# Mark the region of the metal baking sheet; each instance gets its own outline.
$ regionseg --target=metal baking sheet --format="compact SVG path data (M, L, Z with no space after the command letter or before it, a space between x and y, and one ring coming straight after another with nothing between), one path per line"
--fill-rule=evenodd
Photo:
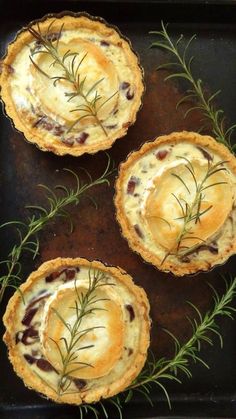
M156 71L156 67L166 59L164 51L148 49L153 38L148 31L160 29L160 21L169 22L169 31L175 39L182 32L186 37L196 33L197 37L190 50L195 57L194 73L203 79L209 91L223 90L216 104L223 108L229 121L235 122L236 84L235 72L236 68L236 3L232 1L108 1L37 0L13 1L0 0L0 54L4 53L6 44L23 25L49 12L72 11L86 11L91 14L101 16L119 28L132 42L139 55L145 71L146 93L135 125L130 128L126 137L117 141L109 152L117 167L126 158L127 154L148 140L152 140L159 135L181 130L199 130L201 116L199 112L192 113L184 120L184 106L176 111L175 107L183 92L183 86L171 81L165 82L166 71ZM207 282L213 284L219 292L223 292L224 286L221 275L225 273L235 275L235 256L224 265L208 273L180 279L160 272L146 263L129 249L126 241L122 238L116 221L113 202L115 174L111 179L111 188L104 185L91 189L90 194L97 201L98 209L94 208L89 200L83 199L77 208L71 208L75 226L74 232L70 235L67 225L57 221L40 234L40 254L34 263L29 256L23 259L22 280L26 279L28 274L44 261L59 256L81 256L91 259L99 259L109 264L122 266L147 292L151 303L152 331L152 349L157 357L173 355L173 344L162 328L170 329L182 341L188 339L191 331L185 315L195 315L185 302L189 299L204 312L211 307L211 294ZM157 388L153 390L154 407L150 407L146 401L137 397L124 408L124 419L152 418L227 417L236 418L236 324L228 319L218 320L224 337L224 347L222 351L216 339L213 347L203 345L202 357L210 365L210 371L199 365L192 365L193 379L183 377L183 385L168 383L167 387L172 401L172 411L168 407L164 396ZM95 177L101 173L106 163L105 154L100 152L93 156L86 155L79 158L61 157L39 151L36 147L25 142L21 134L13 129L9 120L0 112L0 129L1 191L0 196L1 220L24 219L29 214L24 205L45 203L42 191L36 185L43 183L51 187L61 182L68 186L73 184L72 178L61 169L65 167L78 172L81 165ZM35 418L39 419L79 417L78 407L56 405L25 388L21 380L17 378L7 358L5 346L1 343L0 418ZM17 236L9 229L1 231L1 259L5 257ZM110 418L116 419L118 414L110 410ZM8 293L1 308L2 313L10 293Z

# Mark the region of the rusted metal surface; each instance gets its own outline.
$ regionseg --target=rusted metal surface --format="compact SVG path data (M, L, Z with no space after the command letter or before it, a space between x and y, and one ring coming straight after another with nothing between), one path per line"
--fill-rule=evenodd
M126 241L121 235L116 219L113 202L115 173L111 178L111 186L102 185L92 188L88 194L94 198L99 208L95 209L89 199L82 198L80 204L70 209L74 222L74 230L70 235L68 223L57 220L40 234L40 256L33 262L29 257L25 260L23 272L24 278L44 261L60 256L74 257L78 256L100 260L107 264L120 266L132 275L136 283L144 287L150 300L152 322L152 349L156 356L171 356L173 349L172 341L162 329L168 329L182 341L190 336L191 328L185 315L194 316L193 310L186 303L189 299L203 311L211 307L211 292L206 282L212 283L220 292L225 288L220 275L225 273L235 274L235 256L223 266L217 268L207 274L199 274L192 277L176 278L172 275L162 273L142 260L140 256L130 250ZM5 221L11 219L23 219L29 212L23 207L30 204L46 204L42 191L37 185L42 182L51 188L60 183L66 186L73 186L73 177L62 170L66 167L80 174L85 181L86 177L78 168L83 166L95 178L101 174L106 164L106 158L103 152L78 158L68 156L62 157L40 151L36 147L25 142L22 135L14 130L2 113L0 117L1 137L1 218ZM138 52L145 71L146 91L141 109L134 126L130 128L126 137L117 141L109 152L117 168L130 152L140 147L145 141L153 139L160 135L181 130L198 130L201 124L202 115L198 112L191 113L185 120L183 117L188 105L183 106L176 110L176 104L181 97L183 87L171 82L165 82L166 71L156 71L156 67L166 59L162 51L148 49L152 38L147 31L158 28L159 16L155 27L154 20L142 22L142 15L137 15L131 23L121 22L115 18L115 9L113 4L114 17L111 22L117 25L124 34L129 37ZM213 348L204 348L205 353L204 357L210 364L212 369L210 373L201 366L194 367L194 378L190 381L185 380L183 385L169 384L170 392L176 402L180 399L183 407L193 400L198 401L200 393L209 401L206 415L211 412L211 398L217 402L217 397L225 397L230 411L229 393L233 394L236 386L235 351L236 332L233 325L223 320L222 325L226 343L225 351L220 352L218 341ZM212 25L207 32L204 25L192 26L186 23L173 30L174 35L184 31L191 34L197 30L199 34L193 52L206 78L207 86L213 81L213 89L224 87L222 103L227 105L226 111L230 116L236 99L234 91L229 101L228 94L231 84L224 71L232 73L236 36L235 31L229 26ZM44 406L46 414L53 411L52 405L28 390L24 389L22 382L17 379L6 357L6 351L2 344L1 351L4 361L4 374L0 390L0 404L9 406L14 402L18 407L27 404ZM13 17L9 24L4 23L1 30L1 48L3 53L5 43L20 26L23 20ZM148 417L146 404L142 402L132 404L127 418L138 416ZM13 240L9 230L2 235L3 253L6 253ZM169 415L168 406L160 402L160 414ZM222 77L214 80L214 68L220 65ZM222 61L222 50L218 51L218 45L224 48L223 53L228 65L228 71ZM23 18L24 22L38 16L35 8L35 13ZM98 9L88 5L87 12L94 14ZM155 397L157 401L163 398L157 390ZM44 4L45 13L50 10ZM59 7L61 2L57 2L57 11ZM14 398L11 390L14 386ZM69 407L65 412L72 412ZM185 413L190 416L186 407ZM137 410L138 405L143 411Z

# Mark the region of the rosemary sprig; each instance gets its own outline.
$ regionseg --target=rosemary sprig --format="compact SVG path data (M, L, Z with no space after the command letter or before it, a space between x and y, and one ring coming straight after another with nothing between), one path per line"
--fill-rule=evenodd
M171 193L179 205L181 212L181 216L177 219L183 221L183 225L176 239L176 242L173 248L166 254L162 263L165 261L168 256L173 254L179 256L183 256L199 246L203 240L201 238L193 236L193 223L195 224L200 223L201 217L211 210L212 205L209 205L206 209L202 209L202 204L205 198L204 192L209 188L214 186L226 184L228 182L223 181L206 184L210 177L221 171L227 171L226 167L223 166L226 161L219 161L214 164L208 160L208 164L206 172L200 181L197 179L194 167L189 159L180 156L178 157L186 162L185 167L193 180L195 189L194 196L190 205L185 198L179 197L174 193ZM191 193L187 183L184 178L179 176L175 173L171 174L178 179L184 186L184 187L190 196ZM185 240L198 240L198 243L190 247L184 245Z
M87 316L94 313L99 310L103 310L103 308L95 305L101 301L108 300L107 298L100 299L96 294L97 289L105 285L113 285L108 282L108 278L104 272L97 270L89 270L88 277L88 290L84 293L79 293L76 282L76 280L74 285L76 298L74 307L72 307L75 313L75 321L71 326L54 308L54 311L60 321L62 322L69 333L69 337L68 338L64 336L60 338L61 344L50 338L54 342L59 353L62 367L60 373L57 386L57 394L60 396L69 391L74 378L70 376L78 370L85 367L94 367L90 364L79 361L79 357L80 351L87 350L93 348L93 344L90 345L80 346L80 340L89 333L94 330L99 328L103 328L105 326L92 326L85 329L81 328L83 319Z
M150 391L153 385L158 386L164 393L171 409L171 404L165 382L170 381L182 382L178 375L181 373L185 374L188 378L192 378L191 367L192 360L195 363L200 362L204 367L210 368L207 364L199 355L202 343L206 343L213 346L213 340L212 335L216 335L219 339L221 348L223 347L223 339L216 321L217 317L228 317L232 319L236 309L231 304L236 295L236 278L230 280L229 285L225 279L226 288L225 293L220 297L212 285L209 285L213 291L213 297L214 305L212 310L207 311L203 317L198 308L189 302L190 306L194 309L197 315L198 319L188 319L192 327L193 333L189 340L185 343L181 345L178 339L171 333L167 332L174 339L175 347L175 354L173 358L169 360L165 358L157 360L152 356L137 379L129 386L128 392L126 397L126 401L131 399L134 391L141 392L151 403L150 395Z
M232 319L236 310L231 304L236 295L236 278L230 280L229 284L224 277L226 288L224 293L221 297L211 284L209 284L213 292L213 298L214 304L212 309L207 311L203 317L198 308L188 301L188 303L197 314L197 319L193 319L187 318L192 327L193 333L186 343L182 344L179 341L172 333L166 331L174 341L175 347L175 353L172 359L161 358L157 361L150 350L149 355L146 365L139 375L134 381L123 393L96 404L97 405L86 404L79 406L80 415L80 419L82 419L90 413L96 419L102 418L109 419L109 412L108 408L109 404L113 406L117 409L117 418L123 419L123 409L126 404L130 402L136 393L141 394L152 406L151 390L157 386L163 392L171 409L171 402L167 387L168 381L174 381L181 384L183 378L179 378L179 374L184 374L188 378L192 378L191 367L192 363L201 363L204 367L209 368L209 365L198 355L204 343L213 346L213 336L218 336L221 348L223 347L223 339L216 321L218 317L227 317Z
M113 163L111 163L109 155L107 155L108 161L105 169L101 176L93 180L89 173L85 170L88 180L87 182L82 182L76 173L68 169L63 169L65 170L73 175L76 183L75 188L68 188L63 185L57 185L54 191L44 185L40 185L46 192L48 207L37 206L33 205L28 207L29 209L36 210L39 215L34 214L28 218L26 222L14 221L7 222L1 225L0 228L6 227L12 225L16 227L19 237L18 243L14 245L12 249L9 253L7 259L0 262L6 270L6 273L0 277L0 303L7 287L12 287L18 290L18 286L21 281L20 273L21 271L21 265L20 258L24 252L30 252L34 259L39 252L39 246L38 233L49 223L55 220L55 218L70 218L69 214L66 208L72 204L76 206L78 205L82 196L92 187L103 184L109 184L109 180L107 179L114 171Z
M103 100L102 96L98 93L97 88L104 80L104 78L98 80L91 86L86 87L86 74L84 77L80 71L82 62L87 58L87 52L81 57L79 53L67 50L65 54L61 55L59 50L60 42L60 38L65 24L62 24L57 36L53 36L53 27L54 21L52 21L48 27L46 32L43 34L38 23L36 31L32 26L27 29L43 48L41 49L32 50L31 53L30 59L35 68L45 76L51 79L55 87L59 81L65 81L70 84L71 90L65 93L68 102L77 97L83 98L83 103L70 110L73 112L79 112L82 114L71 125L66 132L69 133L83 118L92 117L107 137L107 132L98 115L101 108L117 94L117 91L112 94L109 98ZM53 60L51 66L59 68L61 70L61 74L51 77L37 65L33 58L31 58L37 54L48 54Z
M177 103L177 107L183 103L193 100L197 103L186 111L185 117L192 111L197 109L201 111L206 119L210 122L212 131L216 140L224 144L234 153L236 146L231 144L231 136L236 127L236 123L228 128L225 127L225 117L223 109L217 109L213 103L215 98L220 94L220 90L209 96L205 91L200 78L195 79L192 70L192 63L195 57L187 55L189 48L196 35L193 35L183 46L184 37L182 34L175 43L169 35L167 31L167 26L162 21L161 25L163 30L159 31L153 31L149 33L159 36L159 40L152 43L150 47L158 47L167 51L175 56L175 61L162 64L157 69L166 69L173 68L174 72L166 77L165 80L176 78L185 80L190 83L191 88L187 90L183 98Z
M112 416L112 417L116 417L118 419L123 419L123 406L121 398L119 395L118 395L105 400L105 402L101 401L97 403L96 408L95 405L87 404L83 404L79 406L79 410L80 414L79 418L83 419L89 414L94 415L90 417L97 419L101 418L101 414L104 419L109 419L109 411L107 405L110 404L112 408L116 408L116 416Z

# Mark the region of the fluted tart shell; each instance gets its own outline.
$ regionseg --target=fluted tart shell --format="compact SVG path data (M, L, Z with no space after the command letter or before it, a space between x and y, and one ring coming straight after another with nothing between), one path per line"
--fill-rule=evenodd
M149 303L145 292L142 288L135 285L132 279L126 272L119 268L106 266L100 262L96 261L91 262L81 258L58 258L44 263L35 271L12 297L9 301L3 320L6 328L4 340L8 348L10 360L17 375L22 378L26 386L59 403L79 404L96 402L103 398L108 398L124 390L134 380L141 370L145 362L150 339ZM76 320L75 313L76 303L81 311L79 300L87 292L92 276L103 274L100 285L90 297L95 302L86 307L92 312L87 312L78 328L80 338L73 348L75 357L67 366L66 373L67 380L62 390L58 391L58 384L63 374L63 364L60 355L59 346L64 358L67 353L64 341L70 344L70 334L67 327L72 328Z
M135 122L137 112L140 108L144 89L143 78L143 70L140 65L138 55L133 51L130 41L121 34L117 28L109 24L101 18L91 16L85 13L74 13L66 12L59 14L50 14L39 20L32 22L26 27L19 31L16 37L8 46L6 54L1 63L0 79L1 97L5 107L5 112L11 119L15 127L24 134L25 139L34 144L44 151L51 151L58 155L70 154L74 156L79 156L85 153L91 153L110 148L116 139L124 137L127 132L129 126ZM49 40L56 49L60 58L66 56L64 63L66 69L56 62L37 38L30 33L29 29L41 34ZM76 87L73 79L68 80L67 70L74 74L75 78L78 82ZM91 107L94 100L95 108Z
M236 160L232 153L223 145L215 141L212 137L184 131L162 136L144 144L141 149L130 154L125 162L121 164L116 184L116 191L115 202L117 217L123 235L128 241L131 248L142 256L145 261L149 262L161 270L173 273L178 276L211 270L215 265L224 263L236 250Z

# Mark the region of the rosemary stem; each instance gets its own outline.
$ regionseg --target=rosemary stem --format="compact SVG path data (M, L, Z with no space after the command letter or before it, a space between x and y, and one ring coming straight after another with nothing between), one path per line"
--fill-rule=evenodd
M188 341L181 347L179 349L172 360L165 360L166 365L156 372L154 371L151 375L144 379L140 381L134 383L129 386L127 390L131 390L142 386L149 383L154 382L162 377L164 373L169 370L170 372L175 371L175 377L177 374L176 368L177 369L179 365L187 365L189 361L188 358L194 358L193 352L200 352L200 342L205 340L205 337L208 331L215 332L218 336L218 332L214 329L216 329L215 318L220 315L222 316L227 315L231 318L231 315L227 314L227 310L236 311L231 307L229 305L236 293L236 276L228 288L227 287L225 294L219 299L218 297L215 301L215 304L213 310L205 314L203 319L198 311L200 318L200 323L197 325L194 333Z
M57 207L54 211L50 212L39 225L36 224L35 227L29 229L22 240L19 246L16 247L14 253L9 256L11 256L10 267L8 268L8 272L1 285L0 294L0 303L1 303L3 296L13 273L15 267L19 260L21 256L22 250L30 238L30 237L35 235L36 233L42 229L44 225L52 219L56 214L58 212L65 206L63 205Z
M192 86L192 90L188 90L189 95L185 98L181 99L179 103L182 103L190 98L195 96L198 102L198 106L191 109L191 110L197 108L201 110L206 118L211 122L212 130L216 140L224 144L233 152L233 147L231 146L230 137L232 132L236 125L231 126L227 131L224 127L224 114L222 110L215 110L212 100L219 92L217 92L209 98L203 91L201 79L195 79L192 74L191 69L191 64L194 57L191 57L190 60L185 59L187 50L194 37L194 36L189 40L182 55L178 47L179 42L184 38L181 36L175 45L168 34L165 26L162 22L162 31L156 32L150 32L155 34L156 33L163 38L163 41L153 43L152 46L157 46L170 52L177 58L177 62L172 64L181 66L181 71L174 73L171 77L181 77L189 81ZM168 64L166 65L161 65L160 68L165 68Z
M81 97L85 102L89 110L90 115L94 118L96 122L100 127L103 131L106 136L108 135L106 130L102 123L98 117L97 112L95 106L92 106L90 101L88 100L87 95L83 93L79 80L79 76L78 79L73 72L74 71L70 71L58 52L58 49L53 44L46 40L44 40L44 46L47 51L52 57L54 60L54 64L57 64L62 68L65 73L65 77L73 86L74 90L75 90L77 95ZM76 122L71 125L67 132L70 132L79 121L78 119Z
M199 204L199 202L201 206L201 192L204 184L207 178L207 174L206 174L199 185L196 184L196 189L194 198L192 203L188 209L186 216L184 220L184 226L177 239L177 253L179 250L179 248L182 240L188 231L187 226L192 219L194 210ZM200 207L199 210L201 209Z
M190 82L193 86L196 93L202 104L205 109L207 117L213 122L217 136L219 141L224 143L225 142L225 138L224 133L218 122L215 117L215 114L213 114L212 115L211 108L203 93L200 83L197 83L193 77L185 61L180 55L177 49L168 34L164 26L163 27L164 33L172 49L173 54L174 54L183 68Z
M63 386L63 382L64 380L67 376L67 368L70 361L71 352L73 348L74 344L74 340L76 336L76 334L81 324L85 309L86 308L82 307L81 308L79 316L73 326L70 336L70 338L66 355L64 359L63 366L58 383L58 395L61 395L64 391Z
M2 300L6 289L8 285L10 279L12 275L15 265L17 262L17 260L16 259L12 259L10 263L10 267L8 268L8 272L6 276L5 276L3 281L1 285L0 292L0 304Z
M213 205L209 205L206 209L202 210L202 203L207 202L207 198L204 202L205 196L205 190L216 185L223 185L228 183L224 181L214 182L211 184L206 185L207 180L213 175L218 172L227 170L223 165L227 161L218 161L217 163L213 164L208 161L208 167L202 179L198 181L194 167L190 161L183 156L177 156L186 161L185 168L190 173L195 186L195 192L190 204L180 195L178 196L172 192L173 197L176 199L182 215L175 219L183 221L182 225L175 241L168 252L165 255L162 261L162 265L169 255L174 255L178 257L182 257L191 252L200 245L201 242L205 242L205 240L200 237L196 237L193 235L194 231L190 223L194 221L195 225L201 221L201 217L209 211L210 211ZM176 173L172 173L184 186L188 193L191 194L190 189L187 185L184 179L182 179ZM191 246L183 246L182 243L185 240L195 240L195 244Z
M78 347L79 339L84 336L90 331L104 326L93 326L81 331L80 328L84 317L93 313L97 310L102 310L94 305L101 300L95 294L96 289L104 285L103 281L106 277L106 275L95 270L91 275L91 270L89 270L88 277L88 289L79 296L75 281L75 292L76 296L75 305L76 318L73 325L69 326L65 319L62 319L59 313L56 310L55 313L64 324L67 324L67 328L69 332L69 339L64 336L60 339L64 341L64 350L59 348L59 344L55 342L56 346L59 350L62 366L62 370L59 372L60 376L57 385L57 393L59 397L66 392L70 387L73 378L69 375L74 371L81 368L81 366L92 367L92 365L82 362L78 363L74 358L78 356L77 351L83 350L83 347ZM77 364L81 365L73 369L73 365ZM88 346L93 348L93 344ZM86 344L84 348L89 348ZM63 354L65 350L65 355Z
M47 189L51 195L48 198L50 205L49 209L39 208L43 211L43 215L39 215L36 219L34 216L30 218L28 224L24 223L25 234L20 234L20 243L14 246L10 253L8 255L8 259L4 264L6 265L7 273L0 278L0 304L2 300L7 286L14 286L16 277L18 277L20 265L19 261L24 250L31 250L35 257L38 252L38 244L37 233L43 229L45 225L52 221L56 217L68 215L68 213L63 209L71 204L78 205L81 196L92 187L104 183L109 183L107 179L115 170L111 167L109 155L107 165L101 176L93 181L89 174L86 172L90 182L80 185L78 176L74 173L77 183L77 187L73 190L62 188L66 195L62 198L58 198L53 191ZM33 245L33 250L28 248ZM36 237L35 241L32 240Z

